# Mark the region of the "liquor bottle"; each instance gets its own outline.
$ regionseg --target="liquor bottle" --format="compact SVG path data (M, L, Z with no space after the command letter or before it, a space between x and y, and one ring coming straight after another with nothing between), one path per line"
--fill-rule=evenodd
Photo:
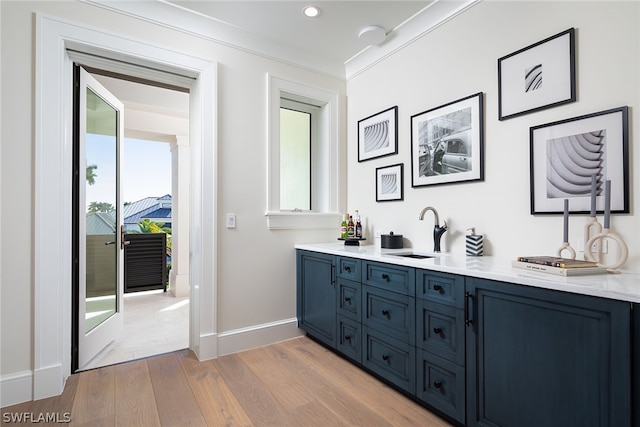
M341 226L341 238L345 239L346 238L348 237L347 226L348 228L348 214L346 214L342 221Z
M349 216L349 221L347 227L347 233L349 238L351 238L355 237L355 228L352 216Z
M358 238L362 238L362 226L359 212L360 211L356 210L356 214L355 231L355 237Z

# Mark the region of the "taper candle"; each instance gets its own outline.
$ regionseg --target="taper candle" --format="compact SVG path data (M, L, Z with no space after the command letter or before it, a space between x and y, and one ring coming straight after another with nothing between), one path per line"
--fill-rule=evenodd
M592 174L591 185L591 204L590 217L596 217L596 195L597 187L596 189L597 182L597 178L596 174Z
M564 217L563 238L563 242L568 242L568 213L569 201L568 199L564 199Z
M605 184L605 203L604 218L604 222L603 226L606 230L610 228L610 217L611 187L611 181L607 180Z

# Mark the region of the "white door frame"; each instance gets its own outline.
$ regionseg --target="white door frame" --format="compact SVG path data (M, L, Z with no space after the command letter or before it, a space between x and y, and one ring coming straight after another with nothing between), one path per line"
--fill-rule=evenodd
M72 48L118 59L138 60L146 65L151 62L158 65L160 69L176 71L195 79L190 89L190 151L191 157L190 196L190 347L201 360L217 357L216 290L216 264L217 216L216 212L217 164L217 64L209 60L166 49L159 46L52 17L36 14L35 134L34 260L33 400L61 394L71 369L71 294L72 178L72 62L66 50Z

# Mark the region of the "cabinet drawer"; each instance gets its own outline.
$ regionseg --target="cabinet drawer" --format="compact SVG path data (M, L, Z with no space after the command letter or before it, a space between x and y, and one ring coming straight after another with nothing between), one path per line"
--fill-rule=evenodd
M339 278L337 281L338 289L338 295L337 310L338 314L349 318L358 322L361 322L361 284L359 283Z
M415 296L415 269L408 267L394 266L387 264L371 262L365 261L362 282L372 286L401 293L410 296Z
M418 349L417 378L417 390L416 397L453 418L461 423L465 423L465 372L462 367L424 351Z
M348 357L360 363L361 363L362 340L361 328L360 324L342 316L338 316L337 322L338 324L338 350Z
M337 276L343 278L359 282L361 279L361 262L359 259L344 257L337 257Z
M407 343L373 330L363 325L363 340L362 361L363 365L371 370L378 375L410 393L415 393L415 347L408 345Z
M369 286L363 286L363 292L362 323L367 326L385 333L411 345L415 345L415 299L407 296Z
M429 300L435 302L460 308L464 308L464 277L445 273L441 273L424 270L417 270L416 275L416 297Z
M464 349L465 341L465 334L464 311L456 308L418 299L416 300L417 332L417 346L441 357L461 365L464 365L465 353Z

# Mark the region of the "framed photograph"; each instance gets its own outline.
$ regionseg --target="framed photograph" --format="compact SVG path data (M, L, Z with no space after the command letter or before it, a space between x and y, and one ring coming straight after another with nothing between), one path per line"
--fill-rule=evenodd
M596 209L601 212L605 210L604 190L606 181L611 180L611 213L629 213L629 177L628 106L609 110L537 126L530 128L530 178L531 214L562 214L564 209L563 199L569 199L569 211L573 213L590 213L592 177L596 175Z
M575 29L571 28L560 33L498 59L498 92L499 120L503 120L540 110L576 101L575 56Z
M358 161L360 162L393 154L397 154L398 150L397 141L397 126L398 106L393 107L358 121Z
M484 180L483 163L483 93L478 93L415 115L411 116L411 153L412 187L468 181Z
M397 164L394 165L376 168L376 202L403 200L403 170L404 164Z

